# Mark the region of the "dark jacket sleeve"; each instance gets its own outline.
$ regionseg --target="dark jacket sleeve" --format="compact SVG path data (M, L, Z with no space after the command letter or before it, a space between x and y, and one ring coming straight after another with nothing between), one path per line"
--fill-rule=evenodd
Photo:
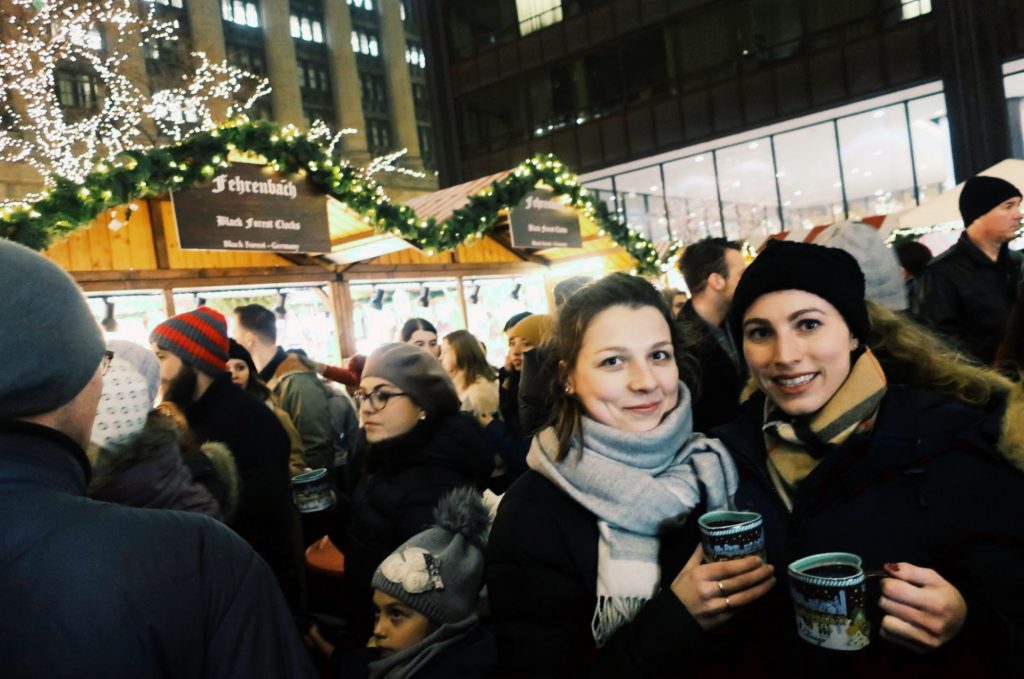
M911 302L911 311L914 317L942 336L954 346L960 346L964 331L962 324L963 313L960 307L960 296L956 283L947 276L943 271L926 269L916 282Z
M547 424L553 404L551 392L554 376L549 374L545 367L543 354L540 349L533 349L524 353L518 395L518 404L520 425L524 433L530 435L537 432Z
M209 644L205 650L206 676L212 678L256 677L267 676L313 679L318 675L301 640L278 585L266 564L236 536L210 536L215 541L228 543L213 545L224 549L205 550L201 558L209 562L206 567L207 572L223 574L221 578L209 578L207 586L208 620L193 623L209 625Z
M499 651L499 667L512 675L538 677L628 677L655 676L664 672L676 672L690 662L707 643L706 636L676 597L667 590L656 595L631 622L621 627L603 648L595 649L590 627L596 594L586 588L586 579L577 568L569 546L579 539L565 533L564 523L532 502L507 496L500 507L489 539L487 585Z

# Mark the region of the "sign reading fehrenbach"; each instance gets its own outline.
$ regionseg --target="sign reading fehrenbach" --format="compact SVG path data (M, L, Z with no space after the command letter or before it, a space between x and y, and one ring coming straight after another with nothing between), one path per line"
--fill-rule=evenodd
M182 249L265 251L281 253L322 253L331 251L328 223L327 202L323 193L315 190L306 179L275 174L258 165L236 164L223 171L208 182L170 194Z
M549 190L538 189L529 192L516 206L509 211L510 233L513 247L525 249L541 249L557 247L580 248L582 243L578 213L571 207L565 204Z

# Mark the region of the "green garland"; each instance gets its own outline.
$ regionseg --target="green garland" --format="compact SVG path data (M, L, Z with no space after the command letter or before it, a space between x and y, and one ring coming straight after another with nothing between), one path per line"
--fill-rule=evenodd
M648 239L628 227L600 201L594 199L567 167L551 155L537 156L522 163L513 173L468 199L468 203L443 222L420 219L410 207L391 203L383 188L362 170L330 157L326 149L291 126L283 128L265 121L238 120L167 147L122 153L111 162L99 164L81 184L57 177L54 186L32 204L13 204L0 209L0 235L38 250L44 249L53 241L91 222L104 211L121 206L139 198L160 196L208 180L228 164L227 155L234 150L262 155L274 170L286 173L301 173L358 214L375 229L402 237L430 255L450 250L484 236L497 219L499 211L514 206L541 181L599 227L599 235L607 235L637 260L636 274L656 275L667 269L679 246L673 246L661 257Z

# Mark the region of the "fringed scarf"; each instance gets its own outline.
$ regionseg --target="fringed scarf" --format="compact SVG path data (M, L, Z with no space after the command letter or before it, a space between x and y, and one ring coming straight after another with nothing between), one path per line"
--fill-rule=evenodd
M880 403L886 392L887 382L882 368L870 350L865 350L855 362L848 377L827 403L818 411L807 417L789 417L767 398L765 402L765 421L763 431L768 457L768 470L772 481L788 509L792 512L792 495L801 481L809 475L828 452L844 443L854 433L869 431L873 425Z
M737 473L731 457L719 441L693 433L689 390L680 382L679 404L651 432L628 432L604 425L586 416L582 417L582 445L578 438L562 462L552 461L559 448L554 429L546 429L535 437L526 462L597 517L599 533L597 579L597 602L591 625L596 645L601 648L618 628L632 620L646 602L657 592L661 575L658 561L660 533L668 527L681 525L704 499L709 510L729 507L737 486Z

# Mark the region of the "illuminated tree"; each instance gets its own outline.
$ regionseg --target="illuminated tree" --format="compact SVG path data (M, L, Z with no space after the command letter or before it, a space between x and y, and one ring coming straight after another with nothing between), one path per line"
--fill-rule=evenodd
M156 145L163 139L176 140L193 133L214 128L219 123L213 111L226 111L227 118L243 112L270 89L266 81L225 63L211 64L202 53L193 53L178 86L150 93L144 68L138 72L145 55L156 56L177 38L178 22L163 18L157 5L161 0L4 0L0 5L0 161L28 163L52 186L57 176L80 182L95 165L122 152ZM243 89L249 94L239 101Z

